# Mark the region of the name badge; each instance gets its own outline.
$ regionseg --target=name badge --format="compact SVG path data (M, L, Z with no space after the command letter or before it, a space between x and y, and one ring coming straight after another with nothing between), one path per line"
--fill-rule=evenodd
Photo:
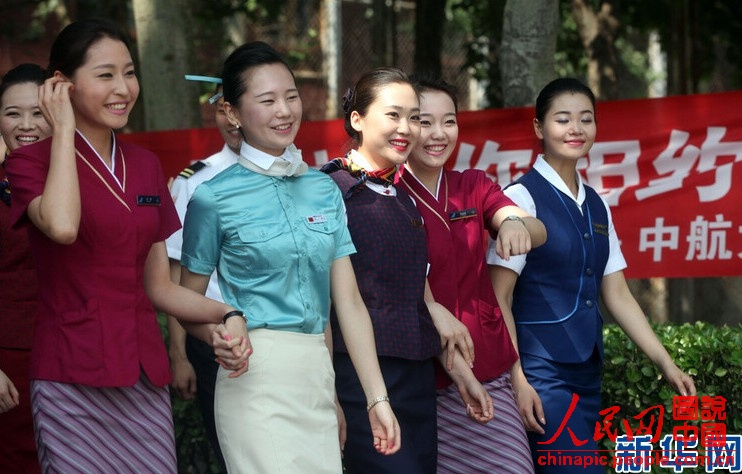
M315 224L326 223L328 218L324 215L320 214L321 215L315 215L306 217L307 222L310 224Z
M602 236L607 236L609 235L608 226L609 225L597 223L593 223L593 231L597 234L604 235Z
M161 204L160 195L137 195L137 206L160 206Z
M472 217L477 215L477 212L475 208L470 208L468 209L461 210L450 212L449 217L450 221L453 221L466 218Z

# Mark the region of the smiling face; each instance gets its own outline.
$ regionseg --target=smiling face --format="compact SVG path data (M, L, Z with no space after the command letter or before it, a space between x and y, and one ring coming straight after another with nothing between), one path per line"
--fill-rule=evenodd
M119 129L125 126L132 108L137 100L140 89L129 50L123 42L108 37L104 37L91 45L87 52L85 61L75 72L71 80L74 86L71 92L71 99L75 113L76 125L86 136L102 129Z
M40 110L38 104L39 86L33 82L26 82L13 85L7 88L0 99L0 132L9 150L12 151L21 146L33 143L47 137L51 134L51 129Z
M555 97L540 123L534 118L534 129L537 136L543 141L544 153L547 160L566 160L575 161L587 155L594 142L597 130L593 105L589 97L580 93L565 92Z
M352 127L360 133L361 139L358 149L375 169L389 168L404 163L420 137L419 106L418 98L412 86L406 83L392 83L380 87L373 102L369 106L366 114L362 116L356 111L352 112L350 119Z
M237 105L225 103L225 111L232 124L240 126L248 144L257 149L274 156L280 156L294 140L299 129L302 115L302 103L292 74L284 64L273 63L253 67L245 71L242 75L246 88Z
M442 168L453 152L458 138L458 125L455 104L449 95L443 91L433 90L425 90L420 95L420 139L410 155L408 160L408 164L414 172L422 167L436 170Z

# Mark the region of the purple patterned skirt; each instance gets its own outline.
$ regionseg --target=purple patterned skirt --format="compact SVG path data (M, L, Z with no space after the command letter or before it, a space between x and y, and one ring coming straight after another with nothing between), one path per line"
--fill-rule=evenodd
M155 387L143 373L133 387L95 387L42 380L31 380L31 396L37 447L43 472L108 473L138 472L177 473L177 466L170 398L167 387Z

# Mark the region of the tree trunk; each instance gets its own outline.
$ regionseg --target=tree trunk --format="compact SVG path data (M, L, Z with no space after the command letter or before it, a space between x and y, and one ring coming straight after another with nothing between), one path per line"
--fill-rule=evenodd
M415 46L414 69L419 72L428 72L440 77L442 71L441 56L445 16L446 0L418 0L416 4L415 17Z
M371 40L372 48L372 62L371 67L390 66L396 66L396 17L394 7L394 1L390 2L386 0L372 0L373 14L371 18L371 28L372 36Z
M332 119L337 118L340 112L338 100L341 94L340 89L340 81L342 66L342 24L340 0L321 0L320 30L323 58L322 62L327 86L326 119Z
M615 40L620 24L619 20L614 16L612 4L607 1L601 2L600 9L597 13L594 9L592 2L586 2L582 0L572 0L572 14L578 28L579 35L588 57L588 84L598 99L616 99L618 95L617 73L618 63L618 55L615 45Z
M144 107L146 131L189 128L200 126L200 112L198 100L200 86L196 83L184 80L184 74L201 72L193 69L190 60L194 55L190 37L189 19L186 14L190 10L187 0L133 0L133 6L137 36L137 45L140 63L141 102Z
M505 6L503 24L502 46L500 53L500 70L505 107L510 107L532 105L541 87L555 77L555 63L554 59L559 19L558 0L508 0Z

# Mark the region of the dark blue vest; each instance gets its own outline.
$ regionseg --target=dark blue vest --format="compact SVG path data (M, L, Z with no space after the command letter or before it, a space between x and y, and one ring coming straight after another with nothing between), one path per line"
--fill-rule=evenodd
M424 300L424 293L428 260L426 235L421 216L410 197L398 187L396 198L378 194L364 185L345 199L348 221L348 228L357 251L351 258L358 286L372 320L378 356L398 357L413 360L424 360L435 356L441 351L440 340ZM338 185L344 196L357 179L345 171L336 171L330 175ZM331 315L334 351L347 352L333 307Z
M598 301L602 278L609 254L608 217L603 201L592 188L585 186L586 196L581 212L574 200L557 189L535 170L531 170L517 181L527 188L535 203L538 217L545 225L547 232L547 243L529 252L526 265L516 283L513 298L513 312L517 328L519 351L559 362L583 362L591 356L597 345L602 358L602 321Z

